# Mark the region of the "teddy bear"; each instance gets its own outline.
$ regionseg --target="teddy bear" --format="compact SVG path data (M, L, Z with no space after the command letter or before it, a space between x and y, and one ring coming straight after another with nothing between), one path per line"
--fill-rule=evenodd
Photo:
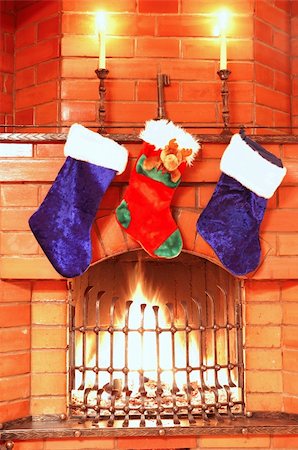
M145 170L151 170L155 168L164 172L169 172L172 183L176 183L180 179L181 173L179 167L182 162L185 162L187 157L192 154L192 149L184 149L186 148L179 149L175 138L169 141L168 145L165 146L158 155L150 156L144 161L143 166Z

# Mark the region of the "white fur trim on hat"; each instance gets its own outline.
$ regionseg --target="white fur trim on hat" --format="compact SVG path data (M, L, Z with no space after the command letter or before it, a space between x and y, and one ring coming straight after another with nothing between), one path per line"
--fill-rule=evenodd
M128 153L125 147L119 144L113 140L107 137L105 137L96 132L90 130L81 125L76 123L71 126L68 135L64 148L64 156L69 156L75 159L91 163L95 165L115 170L120 174L125 170L128 157Z
M254 150L243 140L239 134L236 134L232 136L230 143L227 147L222 157L220 165L221 171L235 179L248 189L260 196L268 199L273 196L275 191L281 183L286 173L286 168L277 166L261 156L258 152Z
M200 148L199 144L190 133L187 132L182 128L176 125L172 122L165 119L161 119L159 120L153 120L147 121L145 125L145 129L141 131L140 138L144 141L156 147L156 151L163 149L168 145L170 140L175 138L178 145L178 149L183 149L183 148L192 150L192 154L185 158L188 165L191 165L196 155Z

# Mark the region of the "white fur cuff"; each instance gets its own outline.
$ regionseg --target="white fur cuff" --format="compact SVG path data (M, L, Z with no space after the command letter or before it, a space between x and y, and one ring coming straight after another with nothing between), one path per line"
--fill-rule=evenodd
M156 147L156 151L163 149L168 145L170 140L175 138L178 145L179 150L184 148L192 150L192 154L185 158L188 165L191 165L194 159L200 148L199 144L190 133L187 132L182 128L176 125L172 122L165 119L159 120L153 120L147 121L145 125L145 129L141 131L140 138L144 141Z
M128 153L125 147L121 145L109 138L101 136L99 133L92 131L79 124L73 124L70 128L64 148L64 156L69 156L75 159L91 163L103 167L116 170L119 175L125 170L128 157Z
M256 151L255 151L243 140L239 134L236 134L232 136L230 143L227 147L222 157L220 165L221 171L235 179L248 189L260 196L268 199L273 196L274 193L282 181L286 173L286 168L279 167L264 158Z

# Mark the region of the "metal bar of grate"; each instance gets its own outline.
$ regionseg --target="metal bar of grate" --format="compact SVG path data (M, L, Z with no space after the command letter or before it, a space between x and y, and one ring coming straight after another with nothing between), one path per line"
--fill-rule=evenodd
M101 398L103 391L103 389L99 387L100 383L99 382L99 337L100 325L99 327L100 321L100 302L103 295L105 291L99 291L97 294L95 306L95 321L94 332L96 336L95 345L95 365L93 369L96 376L93 389L96 391L96 403L94 406L94 410L96 414L94 419L94 423L98 423L100 419L100 412Z
M160 305L139 304L139 323L130 320L136 313L133 301L126 301L123 309L123 318L116 320L116 306L123 304L119 298L113 297L109 308L108 323L101 322L101 309L105 306L104 291L99 291L95 296L91 295L92 287L88 286L85 291L79 308L71 303L70 310L70 416L78 418L81 423L91 418L94 426L105 419L108 427L118 427L120 422L122 427L137 426L141 427L154 426L160 427L170 423L177 425L186 420L191 427L199 420L207 421L212 417L222 421L224 417L232 419L244 414L243 387L243 362L241 306L240 297L235 300L221 286L217 285L218 293L205 291L205 299L190 299L195 311L190 315L190 305L185 300L179 303L182 313L179 318L175 316L176 309L172 303ZM141 355L148 337L152 338L149 354ZM163 310L167 311L167 321L161 324L159 316ZM148 324L145 319L151 307L153 322ZM181 353L186 364L182 368L177 358ZM136 350L130 348L134 338L138 338ZM234 318L231 317L229 303L233 301ZM139 364L130 366L131 354ZM163 364L170 353L170 367ZM168 344L165 349L161 346L164 337ZM90 358L90 348L94 345L94 355ZM166 376L171 368L172 375L166 382ZM222 317L218 321L217 308L221 311ZM107 342L107 347L103 347L103 341ZM147 366L152 359L152 367Z
M173 380L171 392L172 393L173 411L173 422L175 425L179 425L180 421L177 413L179 409L177 402L177 394L179 391L176 380L176 366L175 343L175 334L177 330L175 325L174 316L174 309L172 303L167 303L166 305L169 311L170 317L171 344L171 356L172 366Z
M129 315L130 307L133 302L131 301L127 301L125 309L125 324L123 328L124 338L124 365L123 369L124 377L124 386L123 390L125 394L125 402L124 411L125 415L122 426L124 427L128 427L130 418L129 413L130 413L129 400L132 392L129 387L128 372L129 374L128 353L128 333Z
M197 422L196 421L192 413L193 408L191 399L192 387L190 381L190 374L193 369L192 368L190 364L189 353L189 333L191 329L189 325L188 314L188 310L185 302L182 301L181 304L184 311L184 322L185 342L186 370L186 388L188 409L188 419L190 424L194 424Z
M140 425L142 427L144 427L146 423L145 418L145 412L146 410L145 405L145 401L146 393L144 381L144 371L142 367L139 370L139 390L141 401L141 407L139 408L140 414L141 412ZM146 308L146 304L142 304L140 305L141 309L141 322L140 327L138 330L139 333L141 338L141 348L143 348L144 342L144 313Z

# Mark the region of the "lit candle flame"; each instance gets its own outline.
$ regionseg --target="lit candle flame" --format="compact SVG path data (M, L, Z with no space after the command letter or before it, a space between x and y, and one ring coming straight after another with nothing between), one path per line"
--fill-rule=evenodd
M223 10L218 13L218 27L220 31L220 34L224 34L225 36L228 27L229 19L229 13L227 10Z

